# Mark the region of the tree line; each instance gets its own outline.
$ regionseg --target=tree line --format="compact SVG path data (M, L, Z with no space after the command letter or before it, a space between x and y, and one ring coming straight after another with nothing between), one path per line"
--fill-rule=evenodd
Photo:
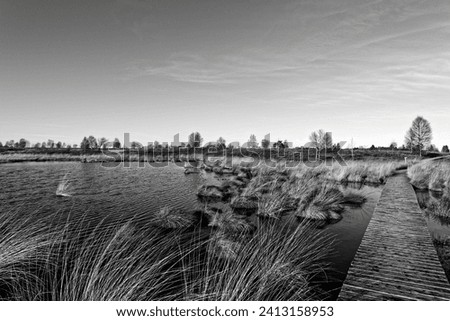
M0 141L0 148L16 149L31 148L42 149L51 148L64 149L79 148L84 151L91 150L97 150L110 148L119 149L124 147L118 138L111 141L104 137L96 138L92 135L84 137L79 145L75 144L71 145L60 141L56 142L52 139L31 145L29 141L23 138L16 142L13 140L6 141L4 145ZM192 132L188 137L187 142L181 142L176 147L198 148L200 147L215 147L220 149L247 148L261 148L265 149L272 148L282 149L287 148L292 148L292 144L285 140L279 140L272 142L266 137L259 143L255 135L251 134L248 140L242 146L237 142L232 142L226 145L226 141L223 137L219 137L216 141L207 143L203 146L203 136L198 132ZM431 151L439 151L432 143L432 131L430 123L421 116L416 116L405 136L405 143L399 149L406 149L421 155L424 150ZM342 148L337 144L333 144L332 134L322 129L310 133L309 142L304 146L320 150L327 149L329 150ZM147 148L167 148L172 147L167 143L162 143L156 141L147 143ZM140 142L132 141L129 147L133 149L138 149L144 147ZM392 142L389 147L377 147L380 149L390 149L394 150L399 148L396 142ZM446 144L440 152L449 153L449 148ZM377 148L373 144L369 149L373 150ZM354 148L354 145L349 148Z
M46 141L40 142L38 142L32 145L29 141L23 138L22 138L18 141L10 140L6 141L4 145L0 141L0 147L11 148L16 148L20 149L27 148L71 148L72 146L67 144L60 141L56 142L56 144L54 140L50 139ZM75 148L78 145L74 145Z

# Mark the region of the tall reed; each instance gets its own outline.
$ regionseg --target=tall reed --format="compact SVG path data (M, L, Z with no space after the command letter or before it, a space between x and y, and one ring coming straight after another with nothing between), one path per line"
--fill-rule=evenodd
M0 286L2 298L10 300L127 300L289 300L310 299L313 294L309 281L315 273L320 273L325 243L322 238L302 223L293 233L287 233L284 228L274 224L258 226L257 230L248 230L248 224L236 221L232 229L226 220L236 220L227 213L212 231L197 228L189 233L183 233L185 227L170 225L170 229L158 227L160 219L149 226L141 229L140 222L134 219L113 226L105 220L87 232L83 223L70 218L59 223L56 216L51 216L45 221L32 216L20 219L20 213L8 216L2 213L0 246L3 251L0 261ZM53 220L54 224L47 224Z
M323 258L327 255L326 246L330 242L305 222L298 225L294 231L287 231L285 226L279 221L266 221L260 223L254 235L250 239L244 235L240 235L232 239L224 239L232 255L218 257L209 255L203 263L185 284L186 300L215 300L268 301L306 300L314 298L314 289L310 285L314 276L323 272ZM209 243L209 247L217 245L214 243ZM197 252L190 255L199 256ZM240 239L246 240L242 242L236 241Z

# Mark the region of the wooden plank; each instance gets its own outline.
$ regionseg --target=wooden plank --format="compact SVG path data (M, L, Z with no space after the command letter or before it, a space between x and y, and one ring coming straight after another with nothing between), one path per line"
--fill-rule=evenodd
M380 199L347 275L339 296L339 300L450 300L450 287L432 242L425 219L417 201L415 193L405 173L390 177L383 190Z

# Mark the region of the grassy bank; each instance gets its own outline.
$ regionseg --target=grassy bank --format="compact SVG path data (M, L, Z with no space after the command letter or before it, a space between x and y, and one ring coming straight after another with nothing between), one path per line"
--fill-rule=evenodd
M429 214L443 218L450 218L450 158L439 158L437 159L425 160L408 168L408 175L411 181L411 184L416 188L420 190L429 190L439 194L440 195L439 199L430 200L428 204L424 204Z
M434 159L425 160L413 165L408 168L408 175L413 186L420 191L431 191L435 197L423 198L421 204L424 209L426 215L430 216L444 227L450 225L450 159L446 157ZM450 280L450 235L441 235L433 233L433 242L438 254L440 260L448 279Z
M7 154L0 154L0 163L7 163L30 162L50 162L54 161L65 162L81 162L85 157L80 155L60 154L25 154L9 153ZM91 155L86 158L91 162L97 162L102 160L102 156Z
M429 190L439 192L444 192L445 188L450 188L450 158L446 157L444 158L440 158L425 160L413 165L408 168L408 176L410 179L413 186L419 189L424 190L428 189Z
M89 150L58 148L37 149L33 148L16 149L0 148L0 163L28 162L66 161L111 162L130 161L134 162L177 161L184 161L186 158L193 159L205 156L228 157L253 157L256 161L265 160L287 160L293 162L303 162L307 163L316 161L316 154L315 150L302 148L270 149L230 149L220 150L208 148L180 148L130 149L121 149L105 150L95 149ZM335 150L327 153L323 152L319 153L318 158L322 160L341 157L347 161L404 161L405 158L412 159L418 158L408 151L402 150L373 150L361 149L359 150L339 150L339 156ZM424 157L428 157L425 153Z

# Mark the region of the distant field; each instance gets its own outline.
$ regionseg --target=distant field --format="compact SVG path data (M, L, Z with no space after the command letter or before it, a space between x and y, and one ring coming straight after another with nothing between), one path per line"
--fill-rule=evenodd
M124 160L131 161L160 161L177 160L183 159L189 155L188 159L199 158L203 156L227 156L250 157L268 160L269 159L276 160L283 159L291 161L308 161L312 162L316 161L316 157L321 160L334 158L336 160L342 159L347 160L405 160L406 157L409 160L420 159L418 155L412 153L408 150L393 150L383 149L377 150L363 149L332 151L322 152L317 156L315 150L302 148L282 149L230 149L222 150L202 148L181 148L169 149L165 148L151 149L121 149L101 150L97 149L84 151L80 149L67 149L63 148L43 149L30 148L20 149L12 149L0 148L0 163L22 162L69 161L106 162L119 162ZM440 153L432 152L434 153L424 153L421 158L429 158L444 155Z

